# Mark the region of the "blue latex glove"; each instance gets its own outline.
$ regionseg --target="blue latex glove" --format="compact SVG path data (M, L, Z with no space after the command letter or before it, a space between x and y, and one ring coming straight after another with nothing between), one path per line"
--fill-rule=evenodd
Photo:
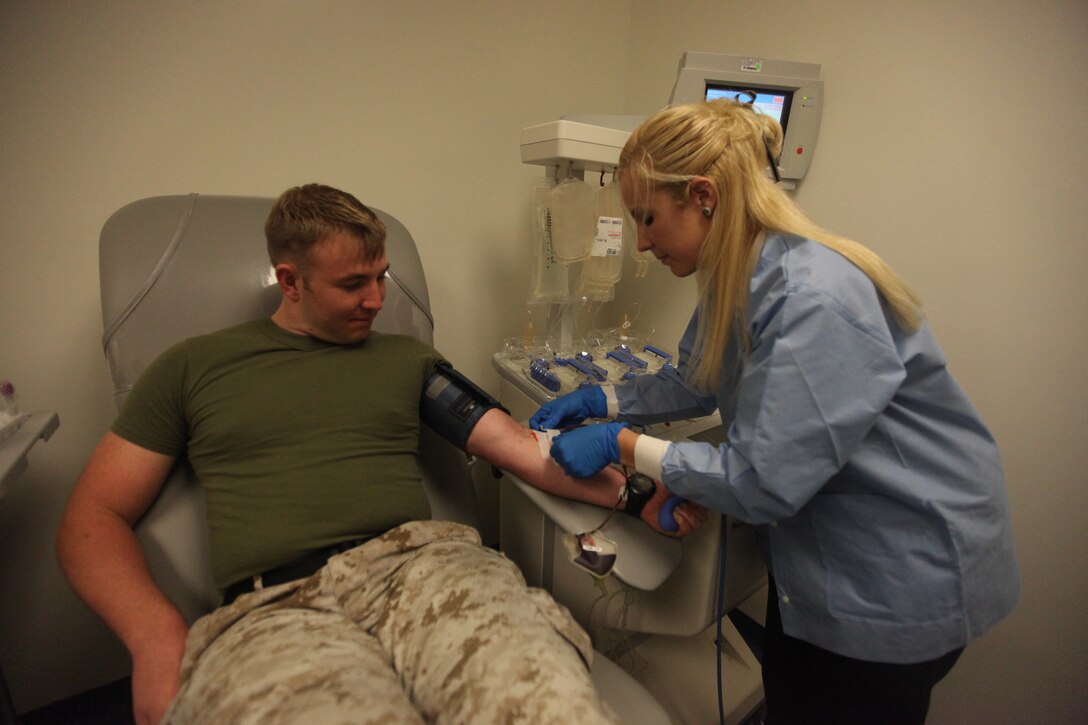
M582 388L544 404L529 420L529 427L536 430L555 429L578 424L588 418L603 418L607 416L607 401L604 393L599 386Z
M550 453L568 475L578 478L590 477L610 464L620 462L618 439L619 431L628 426L623 423L603 423L580 427L561 434L554 439Z

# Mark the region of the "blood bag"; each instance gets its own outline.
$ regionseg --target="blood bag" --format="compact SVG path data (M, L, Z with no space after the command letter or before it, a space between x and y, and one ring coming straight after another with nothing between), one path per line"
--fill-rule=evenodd
M532 209L531 230L532 253L534 262L528 303L559 303L567 301L570 296L569 275L567 266L556 258L553 241L553 227L549 201L551 187L541 186L534 190Z
M555 258L560 262L569 263L582 261L589 256L596 233L595 205L596 195L592 186L586 182L572 177L563 181L551 189L548 195L547 205L550 213L552 247Z
M584 264L582 292L591 300L600 301L612 300L614 293L614 286L621 276L623 260L622 253L629 226L625 220L626 216L618 184L614 180L607 185L599 188L596 194L595 214L596 220L596 232L590 255Z

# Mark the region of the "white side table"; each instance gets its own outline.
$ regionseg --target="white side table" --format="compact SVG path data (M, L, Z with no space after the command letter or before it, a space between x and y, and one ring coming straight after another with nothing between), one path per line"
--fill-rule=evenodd
M59 416L54 412L36 412L28 415L22 420L16 432L0 443L0 499L7 495L16 480L27 467L27 453L40 440L48 440L59 426ZM0 725L7 725L16 723L14 706L0 667Z
M27 468L27 453L40 440L48 440L59 426L59 416L54 412L36 412L27 415L16 432L0 444L0 499L6 495L17 478Z

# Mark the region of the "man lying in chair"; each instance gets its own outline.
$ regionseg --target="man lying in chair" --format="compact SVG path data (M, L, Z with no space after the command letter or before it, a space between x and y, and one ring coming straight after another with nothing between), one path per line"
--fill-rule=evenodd
M132 656L134 708L137 722L333 722L612 722L616 718L596 693L586 670L591 650L587 634L545 592L527 588L513 563L481 545L474 528L431 520L416 462L420 416L446 438L552 494L611 507L624 480L615 470L591 480L571 480L503 410L454 372L434 350L412 337L370 332L385 295L385 228L379 219L353 196L329 187L313 185L287 190L276 203L265 226L269 252L283 297L274 316L180 343L163 354L141 377L115 423L96 448L75 487L58 533L58 560L75 590L123 641ZM177 458L186 456L206 491L215 581L226 593L224 605L190 627L154 582L132 527L156 496ZM474 401L458 418L445 418L440 400L421 393L451 385ZM680 534L690 533L706 516L699 507L683 503L675 512ZM640 515L657 530L657 513L669 493L661 487Z

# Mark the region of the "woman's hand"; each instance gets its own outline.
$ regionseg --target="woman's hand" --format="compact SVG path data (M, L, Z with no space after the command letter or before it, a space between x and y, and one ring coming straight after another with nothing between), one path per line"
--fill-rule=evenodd
M529 427L536 430L555 429L578 424L589 418L607 418L607 400L604 393L598 385L577 390L547 403L540 407L529 420Z
M578 478L588 478L612 463L620 463L620 450L617 438L620 431L627 426L622 423L605 423L584 426L562 433L553 440L550 453L568 475Z

